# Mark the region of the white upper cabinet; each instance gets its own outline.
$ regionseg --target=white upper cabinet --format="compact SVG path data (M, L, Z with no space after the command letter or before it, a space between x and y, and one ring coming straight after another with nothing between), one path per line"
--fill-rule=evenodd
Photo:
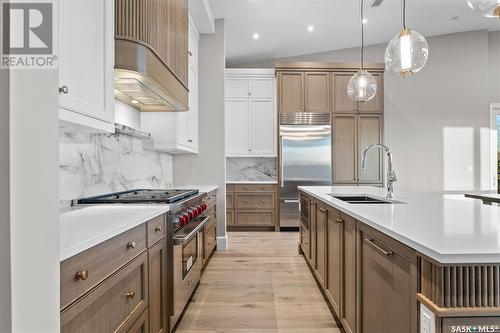
M227 69L225 80L225 106L226 122L225 126L226 138L226 156L276 156L276 126L275 87L274 70L270 69Z
M141 112L141 128L151 133L153 140L153 145L151 149L162 151L174 154L198 154L199 107L198 98L199 98L198 79L198 56L199 34L190 18L188 45L188 66L189 110L185 112Z
M83 0L79 1L65 0L59 0L59 115L62 127L70 128L83 126L90 131L114 132L114 0Z

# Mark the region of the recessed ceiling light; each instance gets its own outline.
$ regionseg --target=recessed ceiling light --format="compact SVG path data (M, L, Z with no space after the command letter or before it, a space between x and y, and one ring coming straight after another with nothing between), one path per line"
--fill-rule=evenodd
M363 24L366 24L368 21L365 17L362 21Z
M313 32L314 30L314 26L313 25L309 25L307 28L307 29L309 32Z
M254 33L252 37L253 37L254 40L258 40L260 37L258 33Z
M131 103L133 104L137 104L140 102L136 100L132 100Z

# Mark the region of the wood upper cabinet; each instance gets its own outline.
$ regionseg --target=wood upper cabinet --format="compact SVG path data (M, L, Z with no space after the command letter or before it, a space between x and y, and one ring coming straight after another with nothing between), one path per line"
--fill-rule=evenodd
M281 72L278 74L279 86L279 112L299 112L304 111L305 107L304 100L304 73L300 72Z
M114 18L114 0L86 0L82 1L59 1L59 118L68 125L74 124L92 128L101 131L114 132L114 82L113 78L114 62L113 26Z
M357 142L357 134L356 115L333 115L332 142L333 140L332 147L333 152L332 156L333 160L332 167L333 177L332 179L334 184L355 184L357 181L357 157L358 153Z
M329 72L305 72L304 75L304 84L305 106L304 111L309 112L330 112L329 102L330 98L329 93Z
M318 202L317 206L316 223L317 221L316 230L316 250L317 262L316 275L322 287L325 288L327 284L326 280L327 274L327 211L324 203Z
M341 270L342 288L342 298L340 316L341 323L347 333L356 333L356 291L357 287L356 282L356 220L349 216L343 214L341 215L343 230L343 240L342 244L343 262L343 267Z
M167 295L167 287L166 289L167 277L166 265L167 263L166 242L162 239L150 248L148 252L149 280L149 327L151 333L164 333L169 332L168 323L169 314L167 308L167 299L173 295Z
M346 91L350 80L356 72L343 72L331 73L331 80L333 107L333 112L338 113L366 112L375 113L383 113L383 85L382 74L378 73L372 73L377 82L377 92L373 99L365 103L355 103Z
M382 115L368 115L362 114L357 117L358 149L358 176L360 184L381 184L383 181L383 173L382 158L383 152L379 149L371 149L367 154L366 167L365 171L361 170L361 163L364 149L370 145L382 142Z
M327 276L326 293L335 312L336 312L339 317L341 313L342 291L343 252L343 228L341 214L337 209L327 206L327 251L326 249L327 257L327 264L328 272Z
M416 320L417 307L416 294L416 283L417 279L416 268L416 255L413 250L368 227L360 226L360 246L358 255L359 267L359 332L368 333L399 333L404 332L415 333L417 325Z

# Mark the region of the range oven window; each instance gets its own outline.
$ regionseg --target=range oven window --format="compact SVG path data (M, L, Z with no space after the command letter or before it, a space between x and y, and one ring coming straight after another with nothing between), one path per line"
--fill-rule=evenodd
M182 252L182 267L183 277L184 279L191 269L195 264L198 258L198 236L197 234L191 238L187 243L183 245Z

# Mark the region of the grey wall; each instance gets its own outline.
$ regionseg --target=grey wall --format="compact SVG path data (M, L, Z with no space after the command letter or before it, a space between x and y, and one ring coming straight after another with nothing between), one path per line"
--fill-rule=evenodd
M10 288L11 284L10 255L10 199L9 176L9 142L10 144L9 135L9 70L0 70L0 268L0 332L11 332L11 292Z
M488 150L489 104L491 97L499 94L500 78L500 38L498 33L490 34L485 30L440 36L429 38L430 56L427 66L413 77L404 79L385 73L385 141L393 149L395 167L399 174L398 188L420 191L464 190L488 188L490 179ZM359 48L354 48L288 58L277 61L306 61L359 62ZM382 62L386 45L367 46L366 55L367 62ZM243 65L240 67L272 67L277 60Z
M58 155L58 70L26 70L11 70L10 78L10 219L11 282L12 312L12 332L58 332L60 320L59 294L60 288L59 256Z
M199 155L179 155L174 157L174 181L175 185L205 184L210 185L218 185L217 211L225 213L225 141L224 124L225 120L224 111L224 81L225 59L225 37L223 20L216 20L216 29L214 35L201 35L199 51ZM218 242L218 248L222 250L225 246L225 214L218 214L217 228Z

